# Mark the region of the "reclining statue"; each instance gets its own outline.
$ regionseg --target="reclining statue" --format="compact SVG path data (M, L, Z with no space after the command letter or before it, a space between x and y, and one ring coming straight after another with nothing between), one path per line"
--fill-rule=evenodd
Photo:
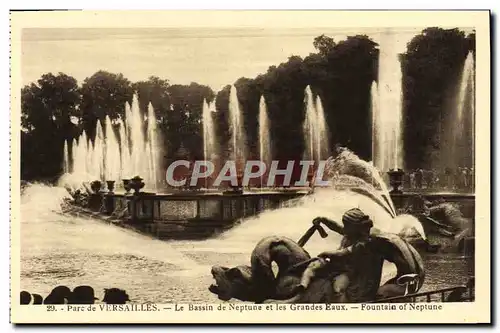
M346 211L343 217L343 225L322 217L317 218L313 221L313 225L297 243L285 237L273 236L262 239L251 253L251 266L244 265L230 268L215 265L211 270L216 283L208 288L222 300L234 298L244 301L274 303L331 303L368 302L378 299L399 296L417 292L422 286L425 276L422 259L416 250L407 242L397 235L383 233L372 228L373 224L370 218L357 208ZM315 231L319 231L322 237L328 236L321 223L332 230L344 235L339 249L334 251L326 251L313 258L302 248ZM396 276L380 286L383 264L384 260L394 263L397 269ZM278 265L278 272L275 278L272 268L272 261Z

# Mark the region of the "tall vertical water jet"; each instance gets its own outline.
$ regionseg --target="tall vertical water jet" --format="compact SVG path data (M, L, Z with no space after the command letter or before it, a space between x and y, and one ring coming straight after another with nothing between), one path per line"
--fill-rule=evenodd
M305 90L304 104L305 108L305 120L303 125L303 129L305 145L304 159L312 160L316 163L327 158L328 158L330 146L329 143L328 129L324 113L323 105L320 97L318 96L314 99L310 86L307 86Z
M213 108L211 104L210 106L204 98L203 103L202 115L203 131L204 158L207 161L213 161L213 155L216 154L216 144L215 139L216 139L212 114L212 110Z
M448 168L455 170L460 167L473 167L474 163L474 134L475 108L474 61L472 51L467 56L465 60L461 76L457 88L454 102L450 111L444 121L444 127L441 145L441 151L439 165L440 169Z
M268 115L267 110L266 102L263 94L260 99L259 108L259 148L260 160L265 163L268 168L271 162L272 154L269 128L270 128Z
M126 123L122 121L120 124L119 132L120 142L120 163L121 167L120 172L120 179L128 179L132 177L131 170L131 163L128 137L126 133ZM130 109L128 105L127 103L127 108Z
M78 155L79 149L78 144L78 140L74 139L71 142L72 147L71 152L72 150L72 162L71 173L77 173L79 164L78 161Z
M63 155L63 173L65 174L70 172L70 168L69 153L67 140L64 140Z
M149 187L156 190L158 183L158 174L159 156L161 156L160 149L158 143L158 139L157 124L154 109L151 103L148 104L147 125L147 148L149 153L147 157L149 165Z
M85 130L83 130L78 140L79 144L79 158L80 162L82 165L83 171L86 176L84 177L88 177L90 173L89 171L91 166L91 163L89 151L88 146L89 148L89 141L87 136Z
M131 155L132 173L136 176L138 175L142 177L146 175L139 175L139 174L144 172L146 168L143 167L146 161L144 160L145 142L144 135L143 131L144 119L141 115L137 96L134 94L132 105L130 111L130 117L127 121L129 126L130 131L131 151Z
M452 146L455 150L454 155L458 155L456 159L456 166L472 167L474 162L474 114L475 110L474 63L473 53L469 52L465 61L460 84L456 108L457 114L455 125L452 128L454 141Z
M131 128L132 118L132 114L131 105L127 102L125 105L125 115L124 132L124 136L125 140L123 144L126 146L122 158L122 164L124 172L124 177L129 179L135 176L134 173L134 166L132 160ZM127 164L125 167L125 162Z
M229 108L231 131L231 136L232 152L233 160L236 161L237 165L241 165L245 163L246 157L245 138L245 134L243 124L242 116L238 99L235 85L231 86L229 102Z
M303 126L304 139L305 145L304 159L309 160L315 160L315 138L314 133L315 123L317 119L313 101L312 92L310 86L307 86L305 90L304 102L305 108L305 118Z
M267 171L270 167L272 159L272 149L270 137L270 130L269 119L267 111L267 107L264 95L262 95L260 99L259 106L259 151L260 161L266 164L266 169ZM266 181L264 176L261 176L260 180L261 182L261 188Z
M115 181L119 178L121 165L120 164L120 157L119 144L113 129L112 123L109 117L110 116L106 116L105 123L105 144L104 159L105 179L108 180L115 180Z
M92 170L91 174L97 176L101 180L105 180L104 167L104 141L105 139L102 126L100 120L98 120L97 125L96 132L96 136L94 141L93 158L93 163Z
M464 66L459 87L459 92L458 92L456 109L457 111L456 118L458 129L455 133L458 137L461 131L463 133L465 116L466 108L471 104L468 104L466 99L472 87L474 63L473 62L473 56L472 52L469 52L464 63ZM454 128L457 128L455 125Z
M86 149L87 145L85 131L79 136L78 140L73 140L72 147L72 156L73 164L72 173L76 174L88 181L86 178L89 173L88 166L86 158Z
M321 99L317 94L315 103L316 113L316 126L317 124L316 134L317 156L318 160L326 160L329 156L329 138L326 120L325 117L323 105Z
M372 105L378 105L376 117L375 121L372 125L376 134L374 146L378 148L373 153L375 165L381 172L385 172L391 169L403 168L402 119L402 70L397 47L396 49L397 41L393 38L387 38L383 37L380 42L378 82L378 96L373 95L374 91L372 90Z

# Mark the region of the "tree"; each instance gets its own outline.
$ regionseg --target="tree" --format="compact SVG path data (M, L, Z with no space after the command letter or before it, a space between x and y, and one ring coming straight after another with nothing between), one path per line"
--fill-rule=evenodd
M211 88L197 83L192 83L189 85L173 85L168 88L168 91L173 108L169 118L168 116L166 138L171 157L179 148L181 143L189 152L192 158L203 158L202 112L203 108L203 101L211 102L214 99L215 95Z
M245 78L238 80L238 96L246 116L247 134L252 142L256 134L255 118L258 113L258 104L261 93L266 98L270 120L273 146L277 159L301 159L304 148L303 122L305 117L304 102L304 91L307 85L310 85L314 95L319 95L322 101L327 124L330 130L331 144L330 151L336 143L350 148L363 158L371 158L371 148L370 86L377 77L377 63L378 55L377 44L366 36L354 36L336 44L331 38L323 35L316 38L313 43L319 52L311 54L304 59L297 56L291 56L288 61L277 66L270 66L266 73L259 75L253 80Z
M43 75L38 81L22 88L21 95L21 99L22 125L26 130L31 131L37 128L49 130L56 128L65 131L71 122L71 116L77 116L78 112L78 105L80 101L80 94L76 79L63 73L56 75L49 73Z
M97 120L103 121L107 115L112 120L120 118L123 119L125 111L125 103L132 103L133 92L132 83L121 74L115 74L100 70L84 80L81 89L82 98L81 109L81 115L84 128L90 137L94 139Z
M229 99L231 86L227 85L216 94L207 86L197 83L186 85L171 84L168 80L153 76L133 84L121 74L99 71L84 80L80 90L75 79L62 73L44 75L36 82L24 87L21 95L22 149L22 167L23 177L33 178L52 177L60 173L62 158L62 140L73 138L84 128L92 139L95 134L96 122L108 116L113 120L124 117L125 103L132 101L133 94L137 92L141 111L145 112L149 103L153 105L158 123L164 135L163 140L167 157L173 158L182 144L193 158L203 158L202 112L204 98L208 102L215 101L217 111L214 117L215 130L222 148L227 148L230 136ZM269 116L273 158L280 160L301 159L304 151L303 121L305 117L304 102L304 89L309 85L315 97L320 95L329 131L331 150L338 145L349 148L364 159L371 159L371 84L378 79L378 44L364 35L351 36L337 43L330 37L322 35L315 38L312 42L317 51L304 58L292 56L282 63L270 66L267 71L253 78L240 78L235 83L240 104L250 157L258 156L258 118L260 97L265 96ZM451 111L450 104L454 99L461 72L468 52L475 54L475 33L467 34L457 29L428 28L413 38L401 58L403 75L404 147L407 168L430 167L434 158L430 152L443 148L440 125ZM79 124L73 124L72 117L79 118Z
M63 141L73 138L78 128L72 123L71 118L78 116L78 105L80 101L80 95L76 79L63 73L54 74L49 73L43 75L38 81L22 88L21 95L21 122L23 130L22 135L21 160L21 173L25 179L54 177L61 172L62 161Z
M133 84L133 90L137 93L141 110L146 110L149 103L151 103L155 111L157 119L160 123L166 122L166 118L170 109L171 102L168 90L170 86L169 80L160 78L156 76L151 76L146 80L137 82Z
M329 54L333 49L335 47L335 43L334 41L331 37L325 36L324 34L314 38L313 46L319 51L320 55L325 56Z
M227 85L218 92L215 98L216 104L216 110L214 126L218 137L221 148L224 147L223 151L227 151L229 139L231 134L230 125L229 104L229 100L231 85Z
M259 144L258 146L259 138L258 134L259 106L261 92L255 80L241 77L234 84L237 90L237 94L241 107L243 126L245 129L245 134L247 151L249 155L254 157L259 156Z
M465 59L469 51L474 51L474 35L466 37L464 32L457 29L428 28L412 39L408 45L406 53L402 57L404 108L405 112L404 123L404 137L405 163L408 169L423 168L431 168L436 163L435 159L441 157L431 153L445 147L441 147L441 138L443 121L452 110L457 86Z

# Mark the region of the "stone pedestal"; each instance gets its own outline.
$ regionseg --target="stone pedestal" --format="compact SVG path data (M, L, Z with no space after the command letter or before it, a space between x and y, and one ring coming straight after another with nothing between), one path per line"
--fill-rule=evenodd
M104 196L104 203L105 213L109 215L111 215L115 210L115 198L113 194L111 193L110 193Z
M94 211L99 211L101 207L102 203L102 195L98 193L92 193L94 194L90 194L88 204L90 209Z

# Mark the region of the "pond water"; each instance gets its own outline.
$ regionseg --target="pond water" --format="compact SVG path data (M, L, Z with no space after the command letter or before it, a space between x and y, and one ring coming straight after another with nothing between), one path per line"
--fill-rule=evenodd
M84 284L94 287L97 298L102 298L104 288L118 287L126 290L133 302L169 303L174 302L221 302L217 297L209 292L208 288L213 281L210 271L212 265L232 266L249 263L251 250L258 240L269 233L280 234L298 239L310 224L293 224L292 217L304 219L305 210L310 216L319 216L320 212L307 209L280 209L246 221L220 237L204 241L161 241L118 227L95 220L70 217L59 213L59 202L65 195L64 189L33 185L23 193L21 211L21 289L46 296L56 285L65 285L71 288ZM473 275L474 269L472 261L454 254L425 255L426 281L422 290L427 290L465 284L469 275ZM338 245L340 237L333 235L325 239L313 237L306 247L312 255ZM384 269L385 279L395 272L393 265L389 264Z

